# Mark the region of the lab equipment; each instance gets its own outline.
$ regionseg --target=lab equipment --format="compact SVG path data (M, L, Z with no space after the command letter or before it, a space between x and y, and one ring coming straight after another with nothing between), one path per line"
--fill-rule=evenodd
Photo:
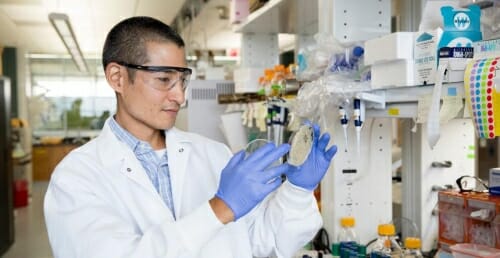
M340 120L344 133L345 147L345 152L349 151L348 150L348 136L347 132L348 122L349 121L348 118L346 110L341 106L339 106L339 110Z
M345 72L358 71L360 65L361 59L364 54L364 47L357 45L345 48L343 52L333 55L332 60L329 67L329 72Z
M268 141L274 141L275 145L279 145L283 143L284 128L288 121L288 103L284 99L280 98L273 97L267 101L267 114L266 119L267 133L267 137Z
M262 147L269 143L270 143L270 141L265 139L254 139L247 144L244 149L245 149L246 155L250 155Z
M416 32L397 32L389 34L383 36L367 40L364 45L366 49L364 57L364 64L367 65L381 64L397 60L413 60L413 53L412 49L415 36Z
M176 126L177 128L199 134L220 142L227 144L235 152L241 148L241 146L232 146L221 129L221 125L220 116L226 113L226 111L229 105L218 103L217 96L223 94L235 94L235 84L230 81L208 80L191 80L187 89L187 98L186 102L190 104L179 110L179 113L176 120ZM212 94L207 94L208 91Z
M421 242L420 238L410 237L409 237L405 239L405 249L403 253L404 253L404 258L423 258L423 256L421 250L420 251L421 246Z
M276 145L282 144L283 142L284 127L286 123L288 115L288 108L283 105L285 105L285 101L281 98L277 98L271 102L273 106L273 117L272 121L274 132L274 141Z
M347 216L349 217L344 217L340 219L341 227L336 241L340 244L340 257L343 258L357 256L358 252L358 244L359 240L356 233L354 229L355 222L355 218L351 216Z
M401 247L396 240L395 231L395 226L392 224L380 224L378 227L378 237L373 247L371 254L371 258L383 258L398 257L402 257L403 252Z
M280 176L288 170L288 166L282 165L268 169L269 166L288 152L290 147L287 143L277 147L270 143L257 150L245 159L245 152L241 151L233 156L222 172L219 187L216 196L225 202L233 212L235 221L247 213L261 201L271 192L278 188L281 184Z
M360 155L361 143L361 132L363 121L364 120L362 117L362 107L361 109L362 102L358 98L354 99L354 122L357 140L357 147L358 155Z
M305 162L300 166L295 166L291 165L291 167L287 172L287 177L290 182L295 185L311 191L315 189L327 171L330 165L330 163L337 150L335 145L329 148L327 148L330 138L329 134L326 133L320 136L320 129L317 124L313 124L313 139L312 148Z

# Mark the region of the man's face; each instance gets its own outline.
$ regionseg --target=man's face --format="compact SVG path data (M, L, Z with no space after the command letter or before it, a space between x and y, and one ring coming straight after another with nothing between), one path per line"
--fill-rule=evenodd
M132 84L128 79L124 80L125 86L121 95L123 105L119 108L119 112L126 118L126 123L125 127L138 129L142 128L157 129L170 129L174 125L180 106L185 100L185 93L182 86L182 73L174 71L173 73L161 72L153 72L141 70L135 70L135 77ZM148 42L146 45L148 56L147 62L143 64L135 64L146 66L161 66L186 67L185 56L184 49L179 47L172 43L168 43ZM164 87L167 85L174 85L171 87Z

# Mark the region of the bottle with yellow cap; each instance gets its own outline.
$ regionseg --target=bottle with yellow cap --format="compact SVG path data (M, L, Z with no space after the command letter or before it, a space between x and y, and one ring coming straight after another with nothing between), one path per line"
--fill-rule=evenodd
M355 223L355 218L350 216L348 217L342 217L340 221L341 225L341 228L338 235L337 240L340 246L340 257L342 258L351 257L355 257L358 251L358 244L359 240L356 233L354 229Z
M422 258L423 256L420 249L421 249L421 242L420 238L412 237L407 237L405 240L404 248L405 247L404 253L404 257L407 258Z
M403 256L402 248L396 240L395 231L395 226L392 224L380 224L378 227L378 238L375 243L371 251L370 258L384 258L395 257L399 258Z

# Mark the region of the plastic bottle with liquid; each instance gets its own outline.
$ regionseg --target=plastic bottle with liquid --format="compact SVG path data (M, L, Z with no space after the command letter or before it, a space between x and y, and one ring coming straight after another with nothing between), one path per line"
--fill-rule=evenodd
M340 246L340 257L343 258L356 257L358 252L358 244L359 240L356 233L354 229L355 223L355 217L342 217L340 221L341 225L341 229L340 229L337 240Z
M411 237L407 237L405 240L405 248L403 252L404 254L404 258L423 258L423 256L421 250L421 241L419 238Z
M345 48L343 53L337 53L334 57L334 61L330 69L331 72L336 72L341 71L345 72L350 71L358 71L361 62L364 54L364 49L360 46L356 45L351 47Z
M396 240L395 231L395 226L392 224L380 224L378 227L378 237L372 249L370 256L372 258L391 258L389 257L398 258L403 257L402 248Z

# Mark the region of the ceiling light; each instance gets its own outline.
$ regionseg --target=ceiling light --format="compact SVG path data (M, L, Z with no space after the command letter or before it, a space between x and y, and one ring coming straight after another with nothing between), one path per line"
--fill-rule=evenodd
M60 37L78 69L81 72L88 73L88 68L82 53L75 36L70 23L69 18L66 14L60 13L49 13L49 19L51 23L57 32Z

